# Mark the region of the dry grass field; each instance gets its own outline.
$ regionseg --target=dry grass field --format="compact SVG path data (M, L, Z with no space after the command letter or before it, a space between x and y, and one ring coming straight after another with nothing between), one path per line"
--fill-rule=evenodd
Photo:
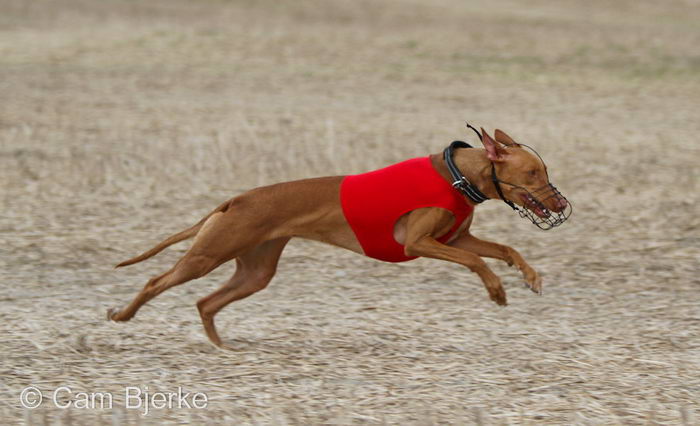
M491 1L173 0L1 0L0 13L0 423L5 424L326 424L697 424L700 420L700 143L700 3L694 0ZM127 303L149 278L169 268L188 246L181 244L144 263L117 271L111 267L198 220L218 203L257 185L305 177L360 172L440 150L453 139L475 139L464 127L464 119L491 130L498 127L538 149L548 163L553 181L574 204L574 216L562 227L545 233L519 218L503 203L492 201L476 209L475 235L515 246L544 277L543 298L524 289L518 272L500 263L488 261L504 281L511 305L503 309L490 302L477 276L456 265L424 259L398 265L382 263L318 243L294 240L287 248L274 281L267 290L224 309L216 319L220 331L238 349L226 352L208 344L194 303L228 278L234 265L228 263L206 277L171 290L144 307L130 323L106 322L105 309ZM141 410L125 408L127 385L155 392L205 392L208 407ZM57 408L50 397L61 385L77 392L114 394L113 409ZM20 406L20 391L31 384L43 391L44 403L33 411Z

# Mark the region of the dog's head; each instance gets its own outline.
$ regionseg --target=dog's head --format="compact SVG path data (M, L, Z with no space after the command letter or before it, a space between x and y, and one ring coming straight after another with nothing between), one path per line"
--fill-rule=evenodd
M499 185L504 198L524 208L546 222L555 213L560 217L564 215L563 219L557 219L557 223L551 226L556 226L568 217L570 206L566 198L550 183L546 165L535 151L524 145L519 144L504 132L497 129L492 139L482 128L482 141L488 158L494 166L498 183L493 184Z

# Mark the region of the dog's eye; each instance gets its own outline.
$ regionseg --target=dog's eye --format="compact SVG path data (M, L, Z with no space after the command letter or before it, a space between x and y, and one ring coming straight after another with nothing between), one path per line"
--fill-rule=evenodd
M535 177L537 175L538 171L537 169L533 169L528 172L529 176Z

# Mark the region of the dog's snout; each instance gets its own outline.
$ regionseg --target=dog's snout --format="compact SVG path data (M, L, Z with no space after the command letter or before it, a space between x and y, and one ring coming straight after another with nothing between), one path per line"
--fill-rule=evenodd
M545 206L550 210L557 213L564 211L569 205L567 199L560 194L555 190L556 192L550 197L544 201Z

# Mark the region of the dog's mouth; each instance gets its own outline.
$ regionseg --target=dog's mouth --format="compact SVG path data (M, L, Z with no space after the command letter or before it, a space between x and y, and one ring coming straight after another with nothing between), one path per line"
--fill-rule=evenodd
M551 212L540 202L534 198L528 193L521 193L520 196L523 202L525 208L535 213L538 217L543 218L548 218L551 216Z
M517 209L520 216L528 219L539 228L545 230L551 229L560 225L567 220L571 214L572 210L571 204L566 199L553 185L549 184L537 190L532 193L524 188L518 188L522 190L518 194L522 202L523 209ZM550 206L551 208L545 207Z

